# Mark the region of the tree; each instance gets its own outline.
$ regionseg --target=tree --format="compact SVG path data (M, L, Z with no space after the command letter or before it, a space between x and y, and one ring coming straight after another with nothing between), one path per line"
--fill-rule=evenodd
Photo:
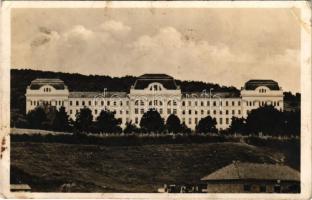
M46 122L47 118L46 114L43 108L41 107L36 107L35 109L28 112L26 116L27 122L29 126L29 128L38 129L43 129L44 127L44 122Z
M85 107L81 109L80 110L76 115L76 117L75 126L76 130L81 131L90 131L93 123L93 117L92 112L89 108Z
M253 110L249 113L247 118L246 120L247 130L251 133L258 133L262 132L264 134L274 135L279 134L283 132L284 128L285 121L284 120L283 113L276 109L271 105L265 105Z
M107 110L102 110L98 117L97 117L95 125L97 130L98 131L108 133L120 133L122 129L121 129L120 125L121 123L121 119L116 119L115 116L115 112L111 112Z
M148 111L144 113L141 119L140 123L140 127L146 131L149 132L154 132L158 133L163 131L164 127L164 121L161 117L157 110L153 109L149 109Z
M211 117L212 116L208 116L206 117L201 119L195 129L196 129L196 132L201 133L210 133L217 132L216 125L217 124L216 119Z
M185 123L184 121L181 125L181 132L184 133L190 134L192 131L190 128L189 129Z
M132 121L128 122L126 122L126 126L124 130L124 133L128 134L131 133L138 133L139 132L139 128L134 124L133 125Z
M53 130L60 131L65 131L69 130L69 117L66 112L65 107L61 106L63 107L60 107L59 111L56 112L56 115L53 121L52 126Z
M173 133L179 133L177 132L181 131L181 125L180 120L176 115L172 114L167 118L166 125L166 127L168 131L168 132Z
M231 124L229 128L229 132L232 133L239 133L243 134L246 133L246 120L244 118L232 117Z

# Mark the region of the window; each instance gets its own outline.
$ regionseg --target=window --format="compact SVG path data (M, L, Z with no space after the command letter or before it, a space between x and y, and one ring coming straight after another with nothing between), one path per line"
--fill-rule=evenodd
M259 190L260 188L260 192L266 192L266 185L260 185Z
M234 115L235 114L235 110L232 110L232 114Z
M104 101L101 101L101 106L105 105L104 104Z
M210 110L207 110L207 115L210 115Z
M195 124L199 123L198 122L198 118L195 118Z
M204 102L202 100L201 102L201 106L204 106Z
M189 124L192 124L192 120L193 119L189 118Z
M116 106L117 104L117 102L115 101L113 101L113 106Z
M96 116L97 113L97 110L95 108L94 112Z
M226 124L229 124L229 118L226 118Z
M220 110L219 113L222 114L222 110Z
M190 109L189 112L190 116L192 113L192 111Z
M91 106L91 101L89 101L89 106Z
M161 107L159 110L160 115L161 114L163 114L163 109Z
M138 114L138 108L135 108L135 114Z
M229 114L228 110L226 110L225 113L227 116Z
M138 124L138 117L135 118L135 123Z
M85 104L85 102L83 100L82 103L83 107Z
M238 100L238 106L242 105L241 104L240 100L239 102Z
M188 101L188 106L191 106L191 101Z
M208 100L207 102L207 106L210 106L210 102Z
M216 106L216 101L213 101L213 106Z
M185 123L185 118L182 118L182 122Z
M159 105L162 106L163 104L163 102L161 101L159 101Z
M169 100L167 104L168 105L170 106L171 104L171 100Z
M244 191L251 191L251 185L249 184L244 184Z
M72 110L70 110L70 114L72 114Z
M141 109L140 112L142 114L144 114L144 109Z
M241 110L238 110L238 114L240 115L241 114Z
M121 100L120 102L120 106L123 106L123 102Z
M182 106L185 106L185 101L182 101Z
M173 100L173 106L176 106L177 104L177 102Z
M276 193L280 193L281 191L281 186L279 185L275 185L274 188L274 192Z
M72 101L70 101L70 106L72 106Z
M223 121L222 118L219 118L219 124L221 125Z
M277 102L277 106L279 106L279 102Z
M195 115L199 114L198 113L196 109L195 111Z
M139 101L137 99L135 102L135 105L138 105L139 103Z
M32 101L30 101L30 105L32 106Z
M196 102L195 100L195 106L199 105L198 104L197 100Z
M129 114L129 112L130 111L126 110L126 114Z
M216 114L216 110L213 110L213 114L215 115Z
M79 106L79 101L76 101L76 106Z
M171 114L171 109L167 109L167 114Z
M185 110L182 110L182 114L185 115Z
M173 114L177 115L175 114L177 114L177 109L173 109Z
M232 101L232 106L235 106L235 101Z
M126 105L128 106L129 105L129 101L126 101Z
M149 101L149 106L152 106L153 105L152 101Z
M228 106L228 101L224 102L226 103L226 106Z
M142 106L144 106L144 101L142 99L140 102L141 107Z
M110 101L107 101L107 106L110 106Z
M201 115L205 114L204 113L204 110L201 110Z
M97 101L94 101L95 107L97 105Z

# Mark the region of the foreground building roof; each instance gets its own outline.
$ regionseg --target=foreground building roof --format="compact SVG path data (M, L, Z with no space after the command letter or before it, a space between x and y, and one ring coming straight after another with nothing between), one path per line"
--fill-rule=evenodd
M206 181L229 180L274 180L295 181L300 181L300 173L297 171L289 167L284 165L265 164L251 163L247 163L235 162L226 166L200 179Z

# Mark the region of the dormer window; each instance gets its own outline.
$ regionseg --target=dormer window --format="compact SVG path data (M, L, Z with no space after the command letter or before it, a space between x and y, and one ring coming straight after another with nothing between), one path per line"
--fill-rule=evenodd
M150 91L162 91L162 86L158 83L153 83L155 84L151 84L149 88Z
M51 92L51 88L47 88L47 87L42 90L45 92Z

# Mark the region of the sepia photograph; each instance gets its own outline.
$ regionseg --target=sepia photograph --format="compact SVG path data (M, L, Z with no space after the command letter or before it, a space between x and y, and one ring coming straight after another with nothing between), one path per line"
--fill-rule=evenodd
M249 6L223 6L206 3L194 7L195 3L185 3L183 7L175 4L158 4L154 5L121 3L111 6L67 7L52 6L34 7L12 6L8 15L10 52L8 71L9 103L9 157L8 170L9 190L11 195L28 195L34 193L75 193L131 194L155 194L184 193L202 195L230 193L235 194L281 194L300 195L309 185L303 184L303 173L309 176L310 158L303 161L301 157L311 155L303 147L303 137L311 138L310 97L310 60L302 64L306 54L303 43L303 36L311 30L310 24L304 24L302 16L307 14L304 2L291 5L255 7Z

